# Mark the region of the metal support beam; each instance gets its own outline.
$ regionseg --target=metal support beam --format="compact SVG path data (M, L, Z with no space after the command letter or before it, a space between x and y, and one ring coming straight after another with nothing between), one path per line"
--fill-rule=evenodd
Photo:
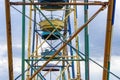
M10 10L10 5L9 0L5 0L6 16L6 30L7 34L6 32L7 36L7 43L8 57L8 62L9 76L9 80L13 80L14 79L13 76L13 64L12 51L12 42L11 29L11 23Z
M89 80L89 39L88 28L88 24L84 30L84 34L85 38L84 36L85 42L85 80ZM85 5L84 8L84 22L85 24L88 20L88 5ZM88 0L84 0L84 2L88 2Z
M25 60L24 62L25 56L25 5L23 5L22 8L22 13L23 11L22 18L22 76L21 80L25 80L25 73L24 75L25 67ZM22 1L25 2L25 0Z
M114 9L113 11L114 7L113 9L115 1L116 0L109 0L108 13L107 18L107 22L106 35L105 45L104 58L104 68L107 69L108 71L104 70L103 71L103 80L109 80L109 71L108 73L109 69L110 69L110 60L111 46L112 32L112 27L114 19L113 17L114 15L114 11L113 13Z
M75 37L77 37L75 36L79 34L78 33L82 31L86 26L87 25L97 16L97 14L103 10L104 10L105 6L102 6L89 20L83 25L79 28L78 29L71 37L71 38L68 39L59 49L55 52L53 56L52 56L44 63L42 67L41 67L33 74L29 80L32 80L44 67L57 55L69 42Z
M85 61L82 59L58 59L60 60L56 59L52 59L51 61ZM27 61L45 61L49 59L43 59L41 60L37 59L39 60L35 59L28 59L30 60L26 59L24 60Z
M36 10L34 5L34 19L33 28L34 26L33 30L33 34L32 39L33 37L32 44L32 55L34 55L33 52L34 54L35 46L35 39L36 31L35 33L36 25ZM31 68L31 76L33 74L33 70ZM32 60L31 64L33 65L34 62ZM32 59L34 58L33 56Z
M73 7L74 9L74 13L73 11L74 17L74 28L75 32L76 32L78 28L77 15L77 6L75 4ZM81 74L80 65L80 61L76 61L76 66L77 72L76 70L77 74L76 72L77 76L77 78L76 76L77 80L81 80ZM78 53L79 49L79 37L80 36L76 35L75 40L75 47L77 51L76 52L76 58L79 59L79 54L78 56L79 52ZM76 0L73 0L74 3L77 3Z
M32 30L32 20L30 19L29 22L28 35L28 56L27 54L28 58L29 61L30 58L31 46L31 38L32 32L31 34ZM29 12L29 14L30 18L32 18L32 5L30 5ZM26 80L28 80L30 76L30 68L27 72L27 76ZM27 69L28 68L31 66L27 65Z
M108 2L105 2L95 1L93 2L75 2L77 3L70 2L72 3L68 2L62 3L63 2L59 2L45 3L40 3L36 2L32 3L28 2L10 2L11 5L108 5Z

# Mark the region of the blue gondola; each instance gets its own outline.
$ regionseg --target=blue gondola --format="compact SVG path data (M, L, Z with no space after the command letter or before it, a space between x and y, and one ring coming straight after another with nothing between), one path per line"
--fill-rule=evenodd
M42 35L42 39L46 39L50 35L50 37L47 40L56 40L60 38L60 33L59 32L55 32L52 35L51 32L43 31L41 35ZM50 34L51 34L51 35ZM54 34L54 35L53 35Z
M57 51L49 51L47 48L45 51L41 53L41 56L45 56L44 59L48 59L53 55L55 55L53 54ZM61 52L59 52L57 56L61 56ZM55 59L59 59L61 57L54 57L56 58L52 58Z
M41 9L59 9L63 8L63 5L41 5ZM38 0L38 2L43 3L58 2L67 2L67 0Z
M58 65L53 64L47 64L47 66L43 68L42 72L43 71L59 71L60 69L60 68L56 66Z

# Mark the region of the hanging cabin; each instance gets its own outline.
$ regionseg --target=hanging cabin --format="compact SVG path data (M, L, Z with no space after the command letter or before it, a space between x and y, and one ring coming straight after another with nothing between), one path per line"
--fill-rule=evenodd
M57 51L51 50L53 51L49 51L48 49L45 49L45 51L41 53L41 56L44 56L43 59L48 59L53 55L55 55L53 54ZM60 59L60 57L62 54L60 51L57 56L52 59Z
M49 21L55 26L53 26L46 20L40 22L40 28L42 31L42 35L41 33L42 39L46 39L50 34L50 37L46 40L55 40L60 38L61 37L60 32L63 28L64 26L64 22L62 20L56 19L49 19ZM55 31L52 33L52 32L54 29ZM55 30L56 29L58 30Z
M64 5L41 5L41 9L62 9ZM60 2L67 2L67 0L37 0L41 3L47 3Z

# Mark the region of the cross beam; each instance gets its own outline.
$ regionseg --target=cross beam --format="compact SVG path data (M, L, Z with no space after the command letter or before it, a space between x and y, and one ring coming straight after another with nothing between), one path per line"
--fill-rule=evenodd
M65 3L61 2L53 2L49 3L45 2L47 3L34 2L35 3L27 2L10 2L10 5L108 5L108 2L95 1L93 2L75 2L77 3L73 2L63 2Z

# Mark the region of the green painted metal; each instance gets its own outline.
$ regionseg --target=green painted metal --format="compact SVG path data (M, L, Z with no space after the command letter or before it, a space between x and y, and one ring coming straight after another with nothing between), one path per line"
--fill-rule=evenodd
M110 70L110 60L108 63L108 71L109 71L111 71ZM110 73L108 72L107 79L108 80L110 80Z
M89 80L89 38L88 29L88 25L87 25L84 30L84 34L85 42L85 80ZM85 24L88 20L88 5L84 5L84 22ZM84 0L84 2L88 2L88 0Z
M36 67L32 67L31 65L30 62L28 59L26 62L29 66L31 66L31 67L33 70L33 71L37 71L37 68ZM42 80L44 80L41 74L39 74L41 73L37 74L37 79L38 77ZM34 59L35 61L37 60L35 59Z
M25 72L25 60L24 62L25 56L25 5L23 5L22 8L22 13L23 11L22 18L22 76L21 80L25 80L25 75L24 70ZM25 2L25 0L22 1Z

